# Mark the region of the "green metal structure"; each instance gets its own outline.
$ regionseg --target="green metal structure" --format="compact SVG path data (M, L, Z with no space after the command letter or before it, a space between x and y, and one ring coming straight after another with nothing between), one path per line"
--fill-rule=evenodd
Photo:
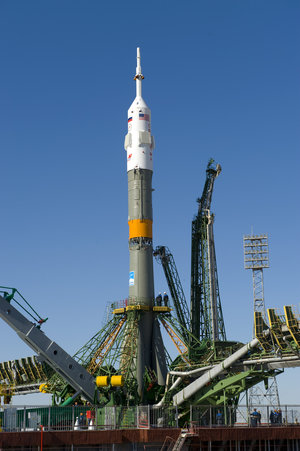
M192 223L191 294L191 307L189 311L173 255L166 246L158 246L153 253L164 270L172 300L171 304L161 305L152 300L153 305L123 301L112 305L110 319L98 333L76 352L72 359L95 381L95 399L100 406L135 406L141 404L151 404L158 407L178 406L180 423L189 416L190 404L202 406L236 406L242 393L261 381L267 385L269 378L282 372L285 367L300 366L300 338L299 318L291 306L285 306L285 316L276 313L274 309L268 309L269 325L260 314L255 316L255 338L246 345L233 341L227 342L220 298L213 231L213 216L210 211L214 182L222 169L210 159L206 172L206 178L202 195L198 202L198 212ZM29 380L33 391L41 384L41 391L53 394L53 404L66 406L76 402L80 404L86 402L68 373L66 378L36 358L0 363L0 394L8 398L15 393L26 393L26 384ZM141 317L146 312L150 316L154 331L159 331L159 335L153 338L161 353L166 355L168 373L165 386L158 384L158 376L152 367L147 367L143 375L143 394L139 394L137 377L139 358L138 336ZM33 329L40 328L45 321L15 288L1 287L2 300L2 319L5 315L4 302L8 307L15 303L30 319ZM161 327L168 335L179 353L172 362L163 342L159 337Z
M214 215L210 213L210 209L214 184L215 180L221 172L221 167L218 163L215 167L213 158L208 163L206 174L206 179L202 195L198 202L198 212L192 223L191 264L191 329L192 335L201 340L207 340L214 342L221 340L225 342L226 336L221 304L219 290L213 230Z
M174 258L169 249L165 246L157 246L155 249L153 254L158 262L162 264L163 269L167 282L173 302L176 317L181 329L181 333L185 341L188 343L189 339L190 325L190 318L189 311L188 307L175 262Z

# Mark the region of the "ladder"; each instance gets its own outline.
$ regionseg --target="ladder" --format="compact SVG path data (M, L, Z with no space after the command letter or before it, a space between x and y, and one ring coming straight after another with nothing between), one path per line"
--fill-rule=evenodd
M182 450L183 447L187 439L188 439L194 435L196 435L195 434L186 430L182 430L177 439L175 443L174 439L168 436L166 437L161 449L161 451L178 451Z
M187 439L193 436L195 434L188 432L181 432L181 433L179 436L172 449L172 451L178 451L182 450L183 447Z

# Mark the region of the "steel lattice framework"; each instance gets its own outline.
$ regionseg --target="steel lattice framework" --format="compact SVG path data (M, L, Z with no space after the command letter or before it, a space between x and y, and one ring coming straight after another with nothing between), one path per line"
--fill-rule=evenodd
M219 291L213 230L214 216L210 211L214 182L221 170L219 165L214 166L212 159L207 166L206 179L197 215L193 221L192 236L192 276L191 313L190 317L174 259L168 248L161 246L156 249L157 256L164 269L173 302L170 306L167 298L163 305L159 300L151 305L146 305L143 298L131 295L129 299L109 304L104 327L79 349L73 358L55 343L64 357L60 362L52 356L52 350L44 349L39 328L46 321L36 313L22 295L14 288L3 287L0 299L0 316L6 322L24 335L23 340L28 343L28 330L35 349L53 365L48 373L47 363L25 359L0 363L0 393L8 399L15 393L29 389L36 390L39 382L41 391L52 393L54 403L69 405L78 398L80 403L91 399L103 406L136 404L146 402L160 406L172 403L180 407L182 420L189 415L190 404L223 406L227 403L237 405L241 393L249 390L252 395L250 405L255 401L268 400L271 406L280 406L275 375L281 373L283 368L300 365L300 321L292 306L284 306L284 316L272 309L268 309L268 322L265 313L264 296L263 269L269 267L267 235L244 237L245 267L253 271L253 289L255 321L255 338L245 345L235 341L226 341ZM141 320L145 314L150 316L158 336L162 325L178 351L177 356L172 362L162 340L157 340L161 355L166 354L169 373L165 385L160 383L158 370L141 362L145 349L139 345L139 338L143 333ZM76 378L80 375L93 376L91 391L83 390ZM143 394L139 395L137 376L142 370ZM269 387L266 393L258 386L251 392L251 388L262 381ZM27 319L10 304L15 302L32 320ZM54 348L53 356L58 352ZM73 373L79 363L80 367Z
M219 291L213 229L214 215L210 213L210 208L213 190L214 182L221 171L221 166L217 164L214 168L214 160L211 159L208 164L206 172L206 179L202 195L198 202L199 206L197 215L192 222L191 275L191 329L192 335L201 340L209 340L213 342L221 340L225 342L226 336Z
M189 340L190 318L189 311L184 293L173 255L170 251L166 246L157 246L154 252L154 255L157 261L162 264L164 272L168 285L173 302L176 315L178 321L180 325L181 332L187 344Z
M245 235L243 239L244 247L244 269L252 269L253 289L253 299L254 315L260 313L265 323L266 320L266 313L264 297L264 284L263 271L265 268L269 268L269 256L268 237L265 233L260 235ZM280 405L278 389L276 378L275 376L269 378L268 384L267 388L265 385L259 384L252 387L249 392L249 406L266 403L266 400L271 407L276 407ZM255 329L253 326L253 338L255 335Z
M248 235L244 236L244 265L245 269L252 269L253 283L254 312L261 312L265 320L266 317L264 298L263 268L269 268L269 259L268 236L264 234L262 235Z

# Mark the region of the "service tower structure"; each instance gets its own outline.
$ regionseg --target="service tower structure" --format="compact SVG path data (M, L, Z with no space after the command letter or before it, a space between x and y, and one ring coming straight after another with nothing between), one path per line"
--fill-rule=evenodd
M145 373L155 374L159 385L164 385L167 371L164 348L158 321L153 310L154 296L152 225L153 221L152 208L152 183L154 139L151 133L151 111L142 97L142 83L143 77L141 67L140 49L137 47L137 65L134 79L136 83L136 96L128 111L128 132L125 138L125 149L127 153L128 198L129 249L130 259L129 282L129 294L127 314L128 341L124 345L124 354L122 366L130 365L132 374L136 380L140 397L143 398L143 392ZM126 350L129 346L137 348L130 353Z

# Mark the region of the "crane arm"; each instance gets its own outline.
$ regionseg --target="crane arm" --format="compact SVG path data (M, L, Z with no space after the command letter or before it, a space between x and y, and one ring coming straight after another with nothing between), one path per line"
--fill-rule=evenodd
M5 299L0 294L0 316L10 327L14 329L20 338L30 347L36 352L59 374L73 387L76 392L80 392L89 402L94 402L96 387L94 377L90 374L66 352L56 343L47 337L35 324L31 322Z

